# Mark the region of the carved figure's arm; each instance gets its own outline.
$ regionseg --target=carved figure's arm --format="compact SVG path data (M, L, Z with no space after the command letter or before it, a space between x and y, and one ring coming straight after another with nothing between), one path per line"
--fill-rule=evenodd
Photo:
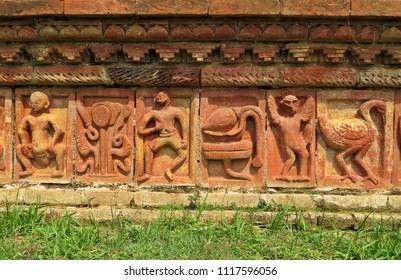
M270 94L268 101L268 107L271 118L274 125L279 125L281 120L281 117L278 112L278 107L276 103L275 98L271 95Z
M187 115L179 109L176 109L176 118L180 124L182 129L182 133L183 133L182 137L185 142L189 141L188 140L189 124L188 125Z
M59 125L55 117L56 116L50 115L49 117L49 121L51 124L54 130L54 134L52 139L52 143L51 143L53 147L58 143L56 142L61 142L65 133L64 131Z
M137 126L139 136L146 136L152 134L152 133L160 131L160 126L156 123L155 127L147 128L146 127L150 121L154 118L153 112L150 112L146 114L145 115L142 119Z
M31 139L30 141L28 129L29 129L29 124L28 122L29 116L23 118L18 126L18 134L22 145L26 145L31 144Z
M301 121L306 122L308 122L312 116L315 109L315 103L313 97L309 96L304 104L300 113Z

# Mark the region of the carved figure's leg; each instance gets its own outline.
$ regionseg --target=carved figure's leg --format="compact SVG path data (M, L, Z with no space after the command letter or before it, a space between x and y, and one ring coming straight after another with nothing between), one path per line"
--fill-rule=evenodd
M150 175L152 170L152 166L154 157L154 152L155 152L159 149L165 146L167 143L165 138L155 138L157 139L153 139L150 143L146 144L145 150L144 165L144 174L138 177L138 182L146 181L146 180L150 179Z
M289 171L295 162L296 158L295 154L294 153L291 148L287 147L286 148L287 158L285 162L284 163L281 174L282 175L276 178L278 180L291 181L292 179L287 175Z
M341 179L341 180L350 179L355 183L359 181L357 177L350 174L350 173L346 165L345 160L346 157L353 154L361 149L362 147L358 145L359 146L354 146L349 148L342 152L336 155L335 158L340 168L344 175Z
M23 145L19 144L18 144L16 148L16 150L17 158L20 160L21 164L25 170L20 172L19 171L19 176L24 177L29 176L33 174L33 170L31 161L30 160L24 153L22 147L23 149Z
M170 181L174 181L174 175L171 173L174 172L185 162L187 155L187 151L181 148L177 150L177 156L174 160L170 167L166 169L166 175Z
M363 162L362 160L362 156L363 158L372 145L373 142L371 142L363 147L357 154L355 157L355 162L366 172L367 176L363 178L362 182L363 181L370 180L376 185L378 184L378 180L366 166Z
M294 179L297 181L309 181L310 179L308 176L308 165L309 153L305 146L298 152L299 162L299 175Z
M172 163L171 166L167 168L165 173L167 177L170 181L174 181L175 179L173 174L172 173L176 171L185 161L187 157L187 151L182 148L181 138L180 138L177 133L176 135L169 137L167 141L166 145L169 146L177 152L177 156Z
M55 156L57 165L57 169L52 173L52 177L62 177L64 174L64 165L66 150L66 146L63 144L57 144L55 148Z

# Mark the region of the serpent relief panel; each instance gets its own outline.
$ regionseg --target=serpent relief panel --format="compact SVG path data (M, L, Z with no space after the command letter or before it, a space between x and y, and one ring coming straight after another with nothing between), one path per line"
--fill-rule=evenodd
M0 88L0 182L6 182L11 179L12 171L12 150L11 146L12 136L12 102L11 98L12 94L12 90L5 88Z
M267 163L268 175L268 183L272 185L291 186L304 186L315 187L315 153L316 143L315 138L316 134L315 115L316 108L315 103L315 92L311 90L278 90L268 92L267 105L268 110L267 135L268 159Z
M133 124L134 114L134 91L126 89L81 89L77 91L76 110L76 147L77 151L75 169L76 179L80 181L91 182L132 182L133 170L134 128Z
M72 176L72 153L71 138L73 131L73 118L72 114L73 110L75 95L75 91L71 89L42 89L27 88L25 89L16 89L16 118L15 141L15 154L16 158L15 171L15 179L28 180L47 182L69 182Z
M141 89L137 91L136 100L136 151L135 180L140 186L153 185L193 185L196 183L197 153L197 147L196 142L198 123L198 103L197 90L191 89Z
M334 186L371 189L378 188L389 188L391 183L393 139L393 129L394 95L393 91L331 90L331 91L318 91L318 103L317 110L319 127L318 146L317 180L319 186Z
M265 157L265 111L266 103L264 90L204 90L201 94L201 165L202 183L210 187L261 187L264 183L264 178L263 169Z

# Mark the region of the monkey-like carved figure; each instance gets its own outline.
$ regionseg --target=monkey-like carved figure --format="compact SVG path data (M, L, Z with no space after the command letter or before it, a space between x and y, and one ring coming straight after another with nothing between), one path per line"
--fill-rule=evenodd
M276 178L277 180L292 181L310 181L310 177L308 175L308 162L310 154L308 150L309 145L313 142L313 133L310 121L314 111L315 103L312 97L308 97L303 106L296 96L292 95L287 95L280 101L280 105L283 106L282 111L284 111L283 116L279 112L279 107L274 97L270 94L268 101L268 106L273 125L277 126L282 151L286 157L280 176ZM296 159L297 159L299 163L297 176L292 176L288 175L291 168L295 163Z
M138 134L143 137L157 133L157 137L146 143L145 150L145 172L138 177L138 182L142 182L151 178L152 165L155 153L159 150L165 147L171 147L177 154L177 156L169 167L166 167L165 174L170 181L174 181L175 177L173 174L185 161L187 157L188 133L189 125L188 127L187 115L179 109L171 106L171 98L163 91L156 94L154 101L158 108L147 113L138 124ZM182 137L175 126L177 122L180 125L182 130ZM153 121L156 126L149 127L147 125Z

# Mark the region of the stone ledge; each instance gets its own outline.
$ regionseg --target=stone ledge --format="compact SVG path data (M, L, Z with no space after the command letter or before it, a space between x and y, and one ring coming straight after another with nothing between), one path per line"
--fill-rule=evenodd
M138 222L153 222L161 217L165 218L194 219L198 219L202 222L226 222L231 223L238 219L242 221L249 221L261 226L267 226L274 220L278 213L276 212L258 212L254 213L233 211L220 211L216 210L210 211L172 211L156 210L134 209L120 209L111 207L87 208L76 208L72 207L62 208L53 208L46 209L49 214L62 217L67 213L73 214L73 217L84 220L96 220L100 222L110 221L117 218L131 219ZM308 212L299 213L290 212L282 218L282 222L295 224L304 222L312 226L320 226L325 228L348 229L357 229L363 225L367 226L384 222L391 226L396 227L401 220L401 214L362 213L358 212L354 213L330 213Z
M144 207L150 207L177 206L188 207L195 204L211 207L221 207L229 209L236 208L256 208L265 207L271 205L273 210L277 206L283 207L287 206L305 210L342 211L387 211L401 212L401 195L383 195L377 194L363 195L288 194L276 193L272 194L260 193L254 193L216 192L208 193L202 192L197 195L186 193L172 193L145 191L109 190L105 188L93 189L48 189L18 188L0 189L0 190L0 204L11 203L9 204L22 203L27 204L38 203L42 205L61 206L72 206L77 207L88 206L92 207L103 206L111 206L128 207L133 206L137 208Z

